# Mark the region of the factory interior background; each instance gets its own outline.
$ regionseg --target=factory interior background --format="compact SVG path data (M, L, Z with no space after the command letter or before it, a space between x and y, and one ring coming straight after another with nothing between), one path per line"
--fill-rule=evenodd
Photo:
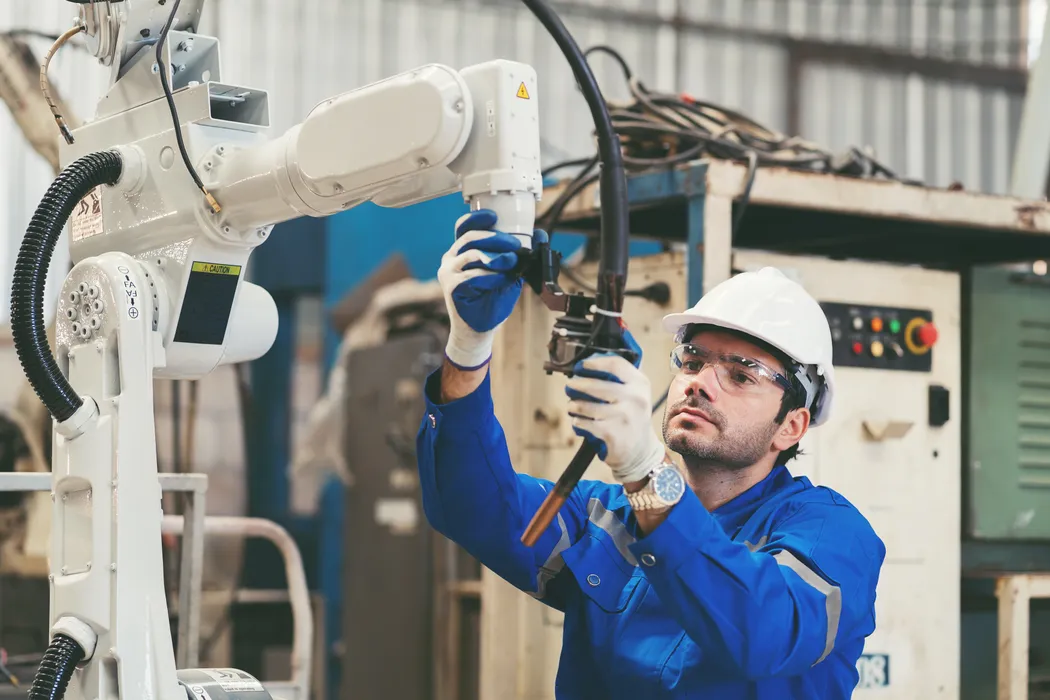
M894 538L917 540L942 509L949 532L934 545L955 555L921 564L951 584L956 628L911 634L907 621L940 596L939 583L915 581L914 610L893 620L884 647L865 655L856 698L1005 698L1002 675L999 579L1009 573L1050 577L1050 486L1044 461L1050 435L1024 401L1050 400L1046 375L1014 381L1011 362L1028 351L1050 367L1050 286L1042 257L1000 261L991 234L963 244L943 232L913 244L878 232L895 226L877 211L918 211L947 231L967 215L1030 240L1050 240L1045 186L1026 209L1013 199L1012 174L1047 11L1043 0L551 0L582 48L610 46L644 86L735 111L777 133L798 136L826 152L870 156L905 187L957 198L893 200L896 190L848 190L872 201L834 203L845 212L881 222L856 248L886 268L821 267L823 259L849 266L850 242L810 246L803 262L778 261L819 282L816 294L848 303L847 282L855 280L866 308L929 308L941 331L932 367L952 406L944 422L926 421L929 374L895 372L884 386L922 401L912 432L874 448L820 443L819 449L872 460L855 488L898 493L902 517L885 521ZM311 700L391 697L423 700L552 698L561 621L548 609L509 593L471 558L429 528L418 501L414 438L423 414L420 379L441 363L444 308L433 278L465 204L451 195L397 210L368 203L326 218L303 217L279 224L249 262L247 278L266 289L276 302L281 327L271 350L254 362L218 367L202 380L155 380L157 455L161 472L207 474L207 515L260 517L281 525L300 551L312 612ZM268 91L271 132L277 136L301 121L322 100L430 62L460 68L499 57L528 63L537 71L543 167L590 158L595 153L594 123L559 48L525 7L510 0L207 0L198 32L219 38L224 81ZM283 559L271 542L210 534L205 543L199 655L203 666L242 668L264 681L291 677L294 628ZM0 470L47 470L21 432L39 420L10 335L10 293L21 236L56 173L8 110L0 109L0 410ZM0 658L26 682L47 643L47 565L30 510L47 509L46 494L0 494ZM645 221L631 245L633 278L669 287L670 299L632 299L628 310L644 338L656 337L659 317L692 302L688 206L690 177L715 178L706 163L748 160L700 152L675 190L647 191L646 212L675 201L680 214ZM38 63L76 11L66 0L10 0L0 5L0 36L27 48ZM91 121L110 75L74 40L51 61L50 81L76 124ZM567 210L557 247L583 278L593 275L596 192L592 187ZM1050 697L1050 600L1032 599L1027 634L1027 697ZM521 397L522 439L545 448L550 476L559 473L574 437L533 418L557 393L528 390ZM532 312L504 343L531 347L514 356L537 377L550 323ZM617 56L596 51L590 63L610 105L633 100ZM65 238L52 259L44 313L52 320L70 259ZM180 539L164 537L165 572L177 613ZM554 201L575 172L572 168L548 173L546 201ZM838 191L787 178L786 199ZM954 442L930 463L941 425L953 431ZM922 276L945 261L963 277ZM944 492L920 508L911 489ZM185 508L179 495L164 494L165 512ZM762 262L761 254L742 250L737 266ZM1050 123L1050 94L1038 98L1042 118ZM843 179L879 180L880 174L858 172ZM929 555L918 543L902 560ZM398 295L421 300L404 312ZM984 386L991 376L1003 379L1004 390ZM922 677L948 678L929 689ZM513 370L501 379L511 393ZM856 386L880 390L865 377ZM6 47L0 61L16 61Z

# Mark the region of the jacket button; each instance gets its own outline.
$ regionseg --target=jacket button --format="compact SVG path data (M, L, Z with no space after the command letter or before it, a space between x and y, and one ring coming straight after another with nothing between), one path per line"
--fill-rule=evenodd
M431 413L432 414L428 414L428 417L432 428L436 428L436 419L435 415Z
M651 567L656 564L656 560L655 556L650 553L643 553L640 558L641 563L646 566Z
M600 577L594 573L588 575L586 579L589 585L596 588L600 583Z

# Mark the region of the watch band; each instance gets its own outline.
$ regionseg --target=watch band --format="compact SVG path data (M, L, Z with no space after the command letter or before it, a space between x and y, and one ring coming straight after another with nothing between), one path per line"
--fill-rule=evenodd
M651 510L657 507L657 503L653 497L648 485L640 491L628 494L628 499L634 510L639 511Z
M664 460L651 471L647 476L647 483L639 490L631 493L625 492L629 503L634 511L668 510L671 507L656 497L653 484L653 475L659 468L666 467L677 468L673 461L666 454Z
M661 506L655 498L652 489L651 475L647 477L648 481L642 489L631 493L627 493L627 498L632 508L636 511L645 511L655 509Z

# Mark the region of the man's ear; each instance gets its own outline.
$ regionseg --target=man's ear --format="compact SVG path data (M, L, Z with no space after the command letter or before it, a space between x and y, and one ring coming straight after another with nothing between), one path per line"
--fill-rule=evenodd
M772 443L773 450L779 452L788 449L799 442L805 434L809 426L811 418L810 411L805 408L793 409L788 413L776 434Z

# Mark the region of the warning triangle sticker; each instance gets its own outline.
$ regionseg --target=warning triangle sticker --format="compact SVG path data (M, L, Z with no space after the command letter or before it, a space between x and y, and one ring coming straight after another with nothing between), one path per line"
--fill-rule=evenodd
M524 82L522 82L517 92L516 97L527 100L531 98Z

